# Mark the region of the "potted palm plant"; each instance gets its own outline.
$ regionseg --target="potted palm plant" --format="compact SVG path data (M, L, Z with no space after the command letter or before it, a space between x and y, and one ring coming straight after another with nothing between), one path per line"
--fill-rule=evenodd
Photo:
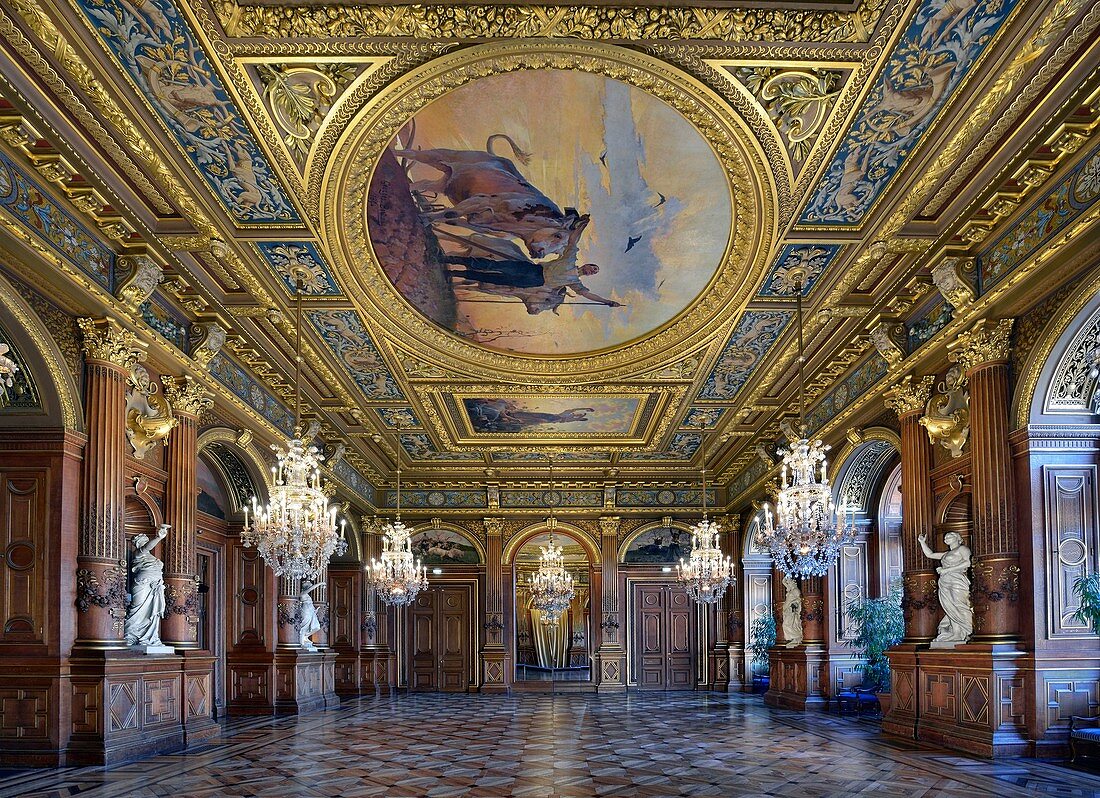
M753 671L752 681L755 689L758 679L755 672L762 671L765 675L759 678L759 683L766 689L768 680L769 650L776 644L776 624L774 614L770 606L764 614L756 618L750 626L750 635L748 649L752 656L751 663Z
M852 646L865 661L860 667L864 677L864 685L877 693L879 703L883 713L888 711L890 704L890 666L886 651L901 641L904 634L904 620L901 604L901 591L894 590L884 597L855 599L848 607L847 614L852 623L854 635L851 641Z
M1094 631L1100 631L1100 574L1092 574L1077 578L1073 586L1073 592L1080 602L1078 608L1074 613L1073 617L1080 622L1090 624Z

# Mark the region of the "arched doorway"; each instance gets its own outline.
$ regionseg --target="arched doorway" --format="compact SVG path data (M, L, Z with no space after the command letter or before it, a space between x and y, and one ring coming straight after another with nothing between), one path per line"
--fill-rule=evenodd
M513 589L515 680L517 686L538 687L559 684L591 684L593 680L593 631L595 623L593 595L594 581L593 558L585 541L577 534L560 526L552 532L555 544L562 547L565 567L574 580L574 597L567 610L557 620L550 620L533 605L530 587L531 578L538 568L542 551L550 541L550 531L545 528L534 530L514 549L512 563Z

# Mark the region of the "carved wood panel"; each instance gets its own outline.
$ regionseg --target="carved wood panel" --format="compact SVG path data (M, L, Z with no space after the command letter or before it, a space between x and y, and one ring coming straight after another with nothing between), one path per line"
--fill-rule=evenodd
M1080 606L1072 588L1078 578L1094 572L1097 567L1098 546L1097 535L1096 467L1089 465L1043 466L1045 500L1044 505L1044 520L1048 568L1049 601L1048 630L1050 637L1081 636L1090 632L1089 626L1074 619L1073 615Z
M0 472L0 547L4 557L0 581L0 617L3 621L0 643L44 642L47 596L46 576L49 568L49 471L44 469L5 469Z
M235 645L262 646L266 643L265 602L266 571L264 563L256 549L235 546L232 553L236 560L234 571L235 582L232 592L233 602L233 627L232 632Z
M358 575L350 573L329 573L330 625L330 644L337 647L341 646L358 647L358 619L356 613L359 605L358 590Z
M832 602L834 606L836 637L837 642L851 641L856 633L846 611L851 603L868 595L868 570L867 543L863 539L842 547L834 572L836 601Z
M49 739L50 700L50 689L46 687L0 689L0 739L25 739Z

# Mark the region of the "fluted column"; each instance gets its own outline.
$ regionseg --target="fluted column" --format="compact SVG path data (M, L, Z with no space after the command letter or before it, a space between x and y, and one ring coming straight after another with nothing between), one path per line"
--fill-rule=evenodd
M1010 399L1008 360L1013 319L981 320L949 346L949 358L963 367L969 383L970 401L973 519L971 546L974 557L972 594L975 606L975 639L991 642L1013 640L1019 637L1019 550L1008 419Z
M95 648L123 648L123 621L125 616L127 579L125 542L123 532L125 493L125 397L127 380L134 365L145 358L144 345L114 320L81 318L78 323L82 333L86 367L85 394L85 417L87 436L83 464L84 489L76 574L77 646Z
M482 650L482 692L492 692L506 689L506 672L507 650L505 644L506 626L504 608L502 561L504 519L496 517L489 517L482 520L486 534L485 565L485 599L484 646Z
M903 584L904 588L905 642L922 642L931 640L936 634L938 604L936 594L934 562L926 558L920 548L918 539L921 534L932 534L934 507L930 476L932 457L931 447L926 432L918 421L925 411L935 377L930 375L914 379L913 375L906 375L885 394L885 403L898 414L901 433Z
M190 376L177 378L169 377L162 378L166 397L178 422L167 440L167 478L165 496L165 521L171 528L164 544L165 581L168 612L161 626L161 638L167 644L181 648L197 648L198 604L195 551L197 494L197 435L199 414L212 404L207 390Z
M611 691L621 691L626 689L625 667L625 652L620 635L620 587L618 573L618 536L621 518L617 516L604 516L599 519L601 534L601 552L600 645L597 651L598 672L597 676L598 690L602 692Z

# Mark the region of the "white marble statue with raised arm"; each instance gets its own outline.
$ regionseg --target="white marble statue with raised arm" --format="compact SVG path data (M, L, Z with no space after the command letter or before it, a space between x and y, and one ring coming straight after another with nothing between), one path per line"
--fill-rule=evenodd
M970 580L967 572L971 565L971 550L963 544L961 536L954 532L947 532L943 539L948 548L947 552L935 552L928 546L926 533L919 535L918 541L925 555L942 563L937 569L938 579L938 600L946 616L939 623L937 637L930 643L930 648L953 648L968 641L973 631L973 611L970 598Z
M168 535L169 525L162 523L152 540L147 534L138 534L133 540L135 550L130 570L131 587L130 592L131 596L124 624L125 641L128 645L145 649L146 653L172 653L175 649L163 645L160 638L160 624L167 611L163 574L164 564L152 554L153 549Z
M302 579L300 594L298 598L300 622L299 628L300 640L300 647L308 651L318 651L310 637L321 628L320 622L316 606L310 594L314 590L319 587L320 583L315 584L308 579Z
M796 579L790 575L785 575L782 580L785 591L782 609L782 629L786 648L793 648L803 643L802 612L802 597L799 585Z

